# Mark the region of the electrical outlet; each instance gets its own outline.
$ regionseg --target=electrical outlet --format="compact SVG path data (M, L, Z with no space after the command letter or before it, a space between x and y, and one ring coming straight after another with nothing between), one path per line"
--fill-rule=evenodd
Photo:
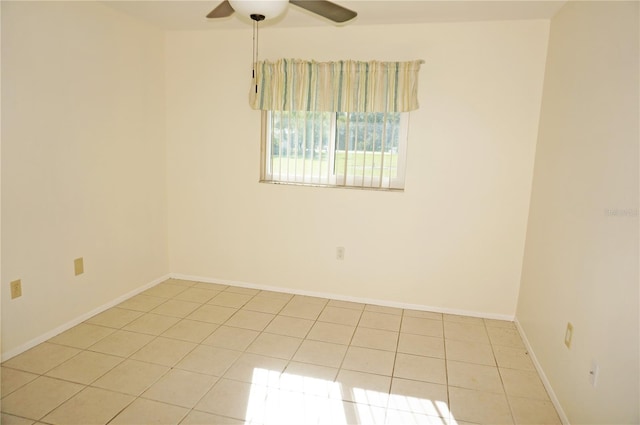
M74 271L76 276L80 275L80 274L84 273L84 269L83 258L81 257L74 260Z
M564 342L568 349L572 348L571 347L573 332L573 325L569 322L567 325L566 329Z
M22 296L21 280L17 280L13 281L10 283L11 293L11 299L14 299Z
M339 260L344 260L345 252L345 248L343 247L337 247L336 250L336 259Z

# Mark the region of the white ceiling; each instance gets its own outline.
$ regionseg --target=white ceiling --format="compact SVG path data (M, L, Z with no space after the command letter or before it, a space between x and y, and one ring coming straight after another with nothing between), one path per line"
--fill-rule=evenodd
M567 2L558 0L507 0L497 1L475 0L447 0L443 1L425 0L335 0L341 5L359 13L354 20L342 25L369 25L438 22L450 22L535 19L549 19ZM218 19L207 19L206 15L222 1L220 0L141 0L135 1L105 0L104 4L166 30L206 30L244 28L252 22L235 14L228 18ZM337 25L332 22L293 5L289 5L286 13L278 19L262 22L260 26L299 27Z

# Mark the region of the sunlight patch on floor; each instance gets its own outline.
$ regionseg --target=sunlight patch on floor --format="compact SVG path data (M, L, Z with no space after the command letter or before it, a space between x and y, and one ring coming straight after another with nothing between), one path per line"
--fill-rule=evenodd
M445 401L426 399L398 394L389 394L362 388L344 386L340 383L313 377L279 372L261 368L254 368L251 389L245 419L245 424L284 425L323 424L332 425L367 424L396 424L457 425ZM346 391L350 392L349 397L344 397Z

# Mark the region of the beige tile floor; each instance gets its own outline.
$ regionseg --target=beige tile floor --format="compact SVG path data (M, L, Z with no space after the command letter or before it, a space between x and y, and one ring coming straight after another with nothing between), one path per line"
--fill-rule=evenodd
M204 283L170 279L9 360L2 364L2 424L293 424L556 424L561 423L513 323L507 322L377 306Z

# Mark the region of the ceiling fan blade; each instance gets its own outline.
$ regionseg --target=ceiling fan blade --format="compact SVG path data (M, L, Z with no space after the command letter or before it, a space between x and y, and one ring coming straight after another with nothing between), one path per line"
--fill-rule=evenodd
M345 22L356 17L357 13L330 1L326 0L289 0L290 3L338 23Z
M209 18L223 18L231 16L235 12L228 0L225 0L214 9L205 17Z

